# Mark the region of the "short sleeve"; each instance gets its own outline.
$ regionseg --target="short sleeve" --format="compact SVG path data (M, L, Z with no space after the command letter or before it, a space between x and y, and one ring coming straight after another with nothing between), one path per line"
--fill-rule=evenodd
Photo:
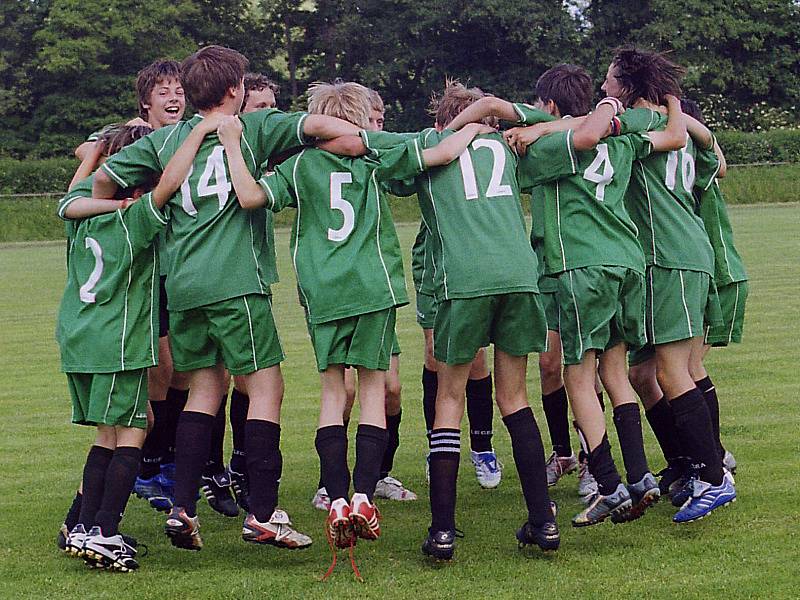
M626 134L650 131L661 128L666 117L662 118L661 114L649 109L641 108L636 109L631 109L627 110L616 118L620 125L620 134Z
M168 223L165 213L156 207L152 198L152 193L148 192L142 196L133 204L122 211L122 219L130 242L135 254L146 248L150 247L155 239Z
M276 110L260 110L240 116L245 128L243 136L246 140L250 139L258 151L258 160L262 162L275 155L312 142L304 133L304 124L309 114L301 112L287 113Z
M700 190L705 191L709 189L713 183L720 169L720 162L714 150L715 138L711 148L705 149L700 149L695 146L696 150L695 163L695 177L694 186Z
M378 166L375 170L375 176L379 181L406 180L414 178L425 170L425 166L420 142L416 137L392 148L387 149L370 151L369 158L378 162Z
M163 170L154 142L153 133L129 145L110 157L101 165L100 169L122 188L132 188L150 182L154 173L160 174Z
M93 177L90 176L76 183L72 188L64 197L59 200L57 208L57 216L62 219L68 221L72 220L65 216L66 209L73 201L79 198L92 196L92 191Z
M634 160L642 160L651 154L653 150L652 143L647 133L635 133L633 134L628 134L628 139L631 145L634 156Z
M411 139L419 139L420 133L397 133L381 131L373 131L361 130L360 135L361 139L368 151L387 149L393 148Z
M277 165L274 171L266 173L258 180L258 184L262 187L266 195L265 207L269 210L276 213L284 208L297 205L295 193L290 183L291 174L300 155L296 155L279 165Z
M513 103L512 105L519 118L517 122L520 125L532 125L545 122L554 121L555 117L528 104L522 103Z
M575 174L578 168L578 161L573 143L573 131L569 130L545 136L529 147L525 156L521 157L518 164L518 181L521 189L527 189Z

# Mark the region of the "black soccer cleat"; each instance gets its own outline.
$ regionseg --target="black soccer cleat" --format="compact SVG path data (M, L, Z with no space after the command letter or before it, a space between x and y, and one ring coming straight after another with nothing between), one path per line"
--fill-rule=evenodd
M212 476L202 476L200 489L208 502L209 506L218 513L228 517L235 517L239 515L239 507L233 497L231 486L231 479L228 473L224 471Z
M536 526L527 521L516 533L516 537L520 548L535 544L543 551L554 551L558 549L560 545L560 534L557 524L552 520L541 525Z
M233 493L237 503L241 509L247 513L250 513L249 500L249 483L247 473L240 473L233 470L229 467L227 471Z
M438 561L449 561L453 559L455 547L456 530L435 531L435 532L429 530L429 533L422 545L422 553Z

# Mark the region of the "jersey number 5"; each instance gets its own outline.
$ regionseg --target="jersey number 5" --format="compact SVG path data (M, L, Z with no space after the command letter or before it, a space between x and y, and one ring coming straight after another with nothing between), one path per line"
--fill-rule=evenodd
M223 157L224 147L218 144L213 149L207 160L197 186L197 198L216 195L218 202L218 210L222 211L227 202L232 186L228 179ZM190 168L189 172L180 189L183 210L191 216L197 216L197 209L193 201L189 180L194 168ZM213 176L215 183L210 183Z
M81 301L85 303L94 303L96 300L96 294L92 291L98 282L102 275L103 269L103 255L101 246L94 238L85 237L85 247L91 251L95 259L95 265L87 281L79 288L79 296Z
M341 228L335 229L328 228L327 233L328 239L335 242L341 242L346 240L354 229L355 223L354 224L355 216L353 206L342 197L342 188L344 184L352 183L352 175L348 172L333 172L330 176L330 205L332 210L337 210L341 212L343 217L343 224Z
M492 171L489 183L485 193L485 197L512 196L511 186L501 183L506 161L505 150L503 144L497 140L487 139L479 139L472 142L471 146L475 150L482 148L487 148L491 150L493 157ZM473 200L479 198L477 183L473 162L468 149L459 156L459 163L461 170L466 200Z

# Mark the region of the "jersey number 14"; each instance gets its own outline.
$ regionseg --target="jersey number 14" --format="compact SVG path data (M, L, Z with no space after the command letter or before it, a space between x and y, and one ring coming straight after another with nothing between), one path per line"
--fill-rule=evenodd
M223 156L224 146L216 145L213 149L207 160L203 171L198 182L196 193L198 198L216 195L218 203L218 210L222 211L227 203L232 186L228 179ZM189 180L193 171L192 167L180 188L183 210L191 216L196 216L198 211L193 201ZM210 183L213 177L214 183Z

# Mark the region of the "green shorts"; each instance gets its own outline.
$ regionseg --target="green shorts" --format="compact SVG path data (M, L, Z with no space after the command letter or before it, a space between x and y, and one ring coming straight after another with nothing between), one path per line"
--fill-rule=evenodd
M661 268L657 266L648 266L646 276L646 310L645 314L647 339L648 344L657 345L703 336L706 310L710 297L709 293L711 279L708 274L696 271Z
M559 332L559 308L556 291L551 292L540 292L539 298L545 314L547 329L551 331Z
M647 342L644 329L644 277L632 269L618 266L591 266L565 271L559 275L557 296L563 359L564 365L579 364L583 359L585 352L592 349L602 351L624 343L629 347L639 348Z
M147 429L147 406L148 402L146 368L112 373L66 373L72 402L72 423L95 426L100 425L130 427Z
M401 354L401 350L399 342L399 339L397 335L396 328L394 328L393 331L391 351L391 356L399 355Z
M649 360L655 358L655 347L649 343L640 348L630 350L628 354L628 363L630 367L636 366Z
M526 292L492 295L472 298L447 300L438 303L434 329L434 358L447 364L464 364L472 361L479 349L493 343L497 349L514 356L524 356L530 353L543 351L546 347L547 327L538 293Z
M330 365L341 364L348 366L360 366L374 370L388 371L392 352L393 332L396 319L396 308L392 308L317 324L307 324L315 354L318 370L325 371Z
M285 358L273 317L270 296L259 294L250 294L187 310L170 312L170 343L175 371L187 371L214 366L222 362L232 375L248 374L280 363Z
M417 292L416 297L416 316L418 324L420 325L422 329L433 329L435 321L437 304L434 296L423 293Z
M726 346L730 343L740 343L742 336L746 301L749 289L747 281L730 283L717 289L722 316L722 324L708 326L704 343L716 346Z

